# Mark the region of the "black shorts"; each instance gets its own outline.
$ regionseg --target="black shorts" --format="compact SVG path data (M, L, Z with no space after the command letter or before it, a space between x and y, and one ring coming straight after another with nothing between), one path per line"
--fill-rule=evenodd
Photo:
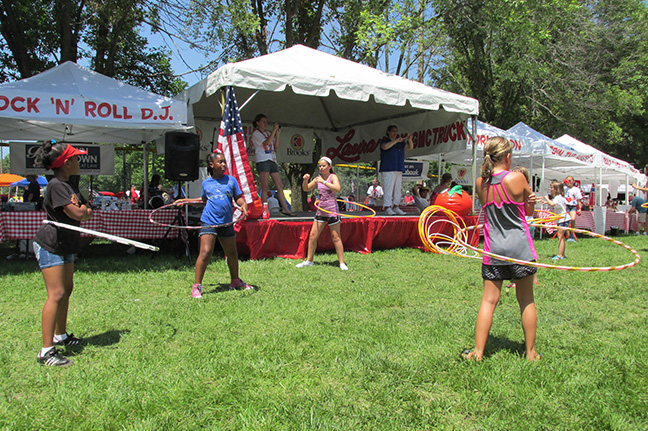
M524 278L534 274L537 272L537 267L516 264L504 265L490 265L482 264L482 279L492 281L512 280L516 280Z
M566 205L566 208L567 212L573 212L577 211L577 205Z
M315 220L319 222L324 222L328 224L330 227L330 225L334 225L341 222L341 220L340 216L328 215L319 215L315 214Z
M269 172L270 174L279 172L279 168L276 162L272 160L266 160L268 161L264 161L256 163L258 173L259 172Z

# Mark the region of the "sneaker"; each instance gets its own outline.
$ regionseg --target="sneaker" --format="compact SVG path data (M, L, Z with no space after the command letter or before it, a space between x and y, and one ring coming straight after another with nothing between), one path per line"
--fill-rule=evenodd
M202 285L198 283L197 283L192 286L192 290L191 297L194 298L202 298Z
M75 347L83 345L87 344L86 343L85 339L80 339L74 336L74 334L70 333L65 340L56 340L56 338L53 339L53 343L56 345L62 345L68 347Z
M388 215L396 215L396 212L390 207L386 209L385 213Z
M566 258L564 257L562 257L557 255L553 257L552 256L552 260L562 260Z
M348 270L348 266L344 263L340 263L339 265L340 269L344 271Z
M571 237L565 241L570 242L577 242L575 241L577 240L572 237Z
M230 283L230 289L237 290L253 290L254 288L250 285L246 284L242 279L239 278L235 281Z
M407 213L398 207L394 207L394 212L399 215L406 215Z
M44 356L37 355L37 361L40 365L64 367L74 364L71 360L61 355L60 351L55 348L51 348Z
M312 266L314 265L314 262L309 262L311 261L304 260L304 261L296 265L297 268L302 268Z

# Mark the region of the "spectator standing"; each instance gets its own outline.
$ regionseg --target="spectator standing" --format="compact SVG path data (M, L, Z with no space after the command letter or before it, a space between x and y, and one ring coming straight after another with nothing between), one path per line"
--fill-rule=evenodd
M375 205L377 199L383 198L384 193L383 189L378 182L377 179L373 179L371 186L367 189L368 202L366 202L370 205Z

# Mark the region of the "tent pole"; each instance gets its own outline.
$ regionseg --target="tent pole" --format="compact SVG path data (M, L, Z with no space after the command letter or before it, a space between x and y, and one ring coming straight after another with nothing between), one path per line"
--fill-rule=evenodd
M545 180L545 175L546 159L546 155L542 154L542 164L541 179L537 192L543 193L542 187L543 187ZM543 229L539 229L539 238L542 239Z
M533 164L534 158L532 154L530 158L529 177L529 185L531 188L532 192L534 192L537 190L534 190L534 185L532 184L533 172Z
M472 120L472 128L471 132L472 144L472 180L473 184L472 191L472 195L473 209L476 201L476 164L477 156L476 158L477 140L477 116L473 114L471 118Z
M142 141L143 147L143 191L142 196L143 194L143 208L148 210L148 156L146 143Z
M599 206L603 206L602 197L603 193L602 192L602 186L603 182L602 177L602 166L599 171L599 197L598 202L599 200Z
M246 104L261 90L257 90L239 107L239 112L242 111ZM221 105L222 110L223 112L223 108Z
M358 190L359 190L359 166L360 165L356 164L356 182L355 189L353 192L355 201L359 201L360 198Z
M123 189L124 193L128 190L130 190L130 185L127 186L126 165L126 151L122 151L122 160L123 164L122 168L123 168L122 172L123 178Z

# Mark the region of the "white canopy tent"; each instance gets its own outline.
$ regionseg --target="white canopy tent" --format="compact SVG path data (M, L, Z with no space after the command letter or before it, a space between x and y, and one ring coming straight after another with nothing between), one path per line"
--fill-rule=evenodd
M573 172L574 176L583 177L589 179L593 178L593 182L598 184L598 190L602 190L607 189L610 193L614 195L620 184L625 184L624 190L629 190L629 185L633 182L637 182L644 185L647 177L629 163L611 156L566 134L555 140L578 151L585 152L592 154L594 158L593 168L587 170L583 169L578 169ZM605 198L604 193L598 193L599 205L603 205Z
M228 86L234 87L241 109L243 123L250 123L257 114L264 113L271 124L277 122L286 127L312 131L323 140L322 152L333 159L334 163L377 160L379 156L377 140L384 135L387 124L397 124L401 132L416 132L417 145L412 154L426 154L453 149L465 148L466 136L465 122L468 117L478 113L478 100L438 89L303 46L298 45L275 53L223 66L178 96L190 105L195 120L209 122L217 129L221 114L221 98L216 92ZM203 144L215 133L203 132Z
M169 130L187 130L187 105L181 101L152 93L86 69L72 62L66 62L58 66L29 78L0 85L0 140L31 141L53 139L64 142L79 143L110 143L141 144L160 138ZM145 162L145 182L147 177Z
M58 141L93 143L119 143L138 144L157 139L168 130L187 129L187 109L183 102L143 90L94 72L69 61L33 77L0 85L0 140L37 140L54 139Z
M475 162L480 163L483 158L483 147L486 140L492 137L501 136L508 138L514 146L514 164L528 168L532 176L536 169L540 170L542 180L546 177L556 177L562 175L563 169L587 166L593 158L589 155L578 153L565 146L539 134L541 138L527 134L519 134L501 129L477 120L477 129ZM444 163L463 165L471 165L473 161L473 141L469 138L466 150L462 151L457 151L425 157L423 158L438 159L440 167ZM472 120L468 121L468 128L472 128ZM470 184L475 180L470 179Z

